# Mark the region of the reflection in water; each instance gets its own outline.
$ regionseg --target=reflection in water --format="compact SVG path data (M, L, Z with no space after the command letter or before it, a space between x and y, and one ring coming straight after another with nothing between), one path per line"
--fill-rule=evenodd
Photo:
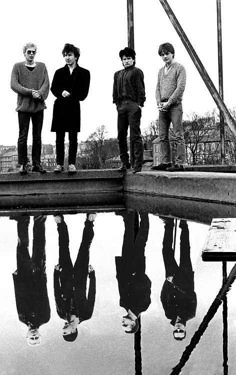
M171 320L170 323L174 326L173 335L176 340L181 340L185 338L186 334L186 322L195 316L197 303L196 294L194 291L194 273L192 269L192 265L190 255L190 249L188 223L181 219L179 226L181 228L180 243L180 261L178 266L175 257L173 245L174 219L170 218L163 218L165 228L163 242L163 249L162 251L165 268L166 278L163 285L161 293L161 301L167 318Z
M93 312L95 302L96 286L95 270L89 264L89 251L94 235L93 227L96 214L88 214L85 221L81 244L79 248L77 257L74 266L73 266L70 255L69 244L69 237L67 225L62 214L54 217L57 224L58 237L59 241L59 263L54 270L54 291L57 313L65 322L63 329L63 338L67 341L74 341L78 334L77 326L85 320L91 319ZM86 292L87 282L87 278L89 278L89 282L88 295Z
M140 214L140 224L139 221L139 214L135 211L129 211L122 214L125 227L121 258L116 256L116 264L117 278L120 297L120 306L125 308L127 312L127 315L123 317L122 325L126 333L136 333L139 327L138 322L138 318L141 312L146 311L150 304L151 282L145 272L145 259L144 255L146 242L147 242L149 226L148 214Z
M40 338L39 327L50 320L50 309L47 288L47 280L45 268L45 263L46 259L45 252L45 224L46 216L40 215L33 218L34 222L33 227L33 244L32 257L30 257L29 250L29 234L28 232L30 220L30 216L29 215L16 218L17 222L18 243L17 246L17 269L13 274L16 304L19 320L27 325L28 329L27 338L28 345L36 345L40 344Z
M34 375L59 373L71 375L82 374L114 375L133 374L139 375L172 374L194 375L228 374L236 368L233 352L235 340L235 288L231 290L229 298L229 338L229 347L224 346L224 363L222 348L222 315L217 311L236 276L236 265L232 269L221 290L222 264L202 262L201 252L208 230L207 226L177 219L179 226L175 240L175 219L155 216L147 213L129 210L113 213L95 215L80 214L63 216L60 212L55 216L35 216L23 215L10 222L5 218L1 217L2 233L0 240L1 295L4 301L1 307L1 331L4 341L1 346L0 357L5 358L3 373L18 375L29 373ZM186 340L173 341L170 323L178 328L177 339L184 337L187 326ZM25 332L28 327L27 340L32 347L21 344L20 331ZM17 270L13 275L14 283L12 283L12 264L15 264L15 250L17 244ZM18 242L11 236L17 226ZM196 311L196 293L198 297L197 316ZM97 232L94 237L94 218ZM126 334L122 333L119 320ZM91 266L90 262L95 266L96 274ZM123 308L126 315L121 319ZM229 371L228 362L227 350L229 350ZM68 344L68 340L75 340L72 344ZM90 251L92 245L97 251ZM180 263L177 257L180 249ZM25 324L17 323L18 319Z
M149 221L148 214L144 213L139 213L135 211L127 211L122 213L125 228L122 249L122 253L121 257L116 257L116 269L119 293L120 295L120 306L124 308L127 313L122 320L122 327L126 333L135 333L135 364L136 374L141 374L141 347L140 343L141 339L140 314L146 310L147 310L151 302L150 296L151 292L151 281L145 273L145 248L148 237L149 227Z
M191 339L190 344L186 348L181 357L178 364L172 369L171 375L176 375L180 374L182 369L190 358L190 356L197 345L208 326L211 321L215 315L219 307L222 303L236 278L236 265L234 265L228 277L225 281L211 305L207 313L204 317L198 329L195 333ZM228 375L228 366L225 360L223 364L224 368L224 375Z

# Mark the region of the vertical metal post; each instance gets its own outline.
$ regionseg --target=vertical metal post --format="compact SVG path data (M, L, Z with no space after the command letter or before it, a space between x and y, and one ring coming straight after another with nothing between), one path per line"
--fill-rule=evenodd
M219 94L223 101L224 100L223 87L223 63L222 42L222 32L221 11L221 0L216 0L217 4L217 30L218 52L218 64L219 86ZM221 155L221 164L224 164L225 160L225 134L224 117L223 113L220 109L220 133Z
M223 299L223 310L222 314L223 320L223 371L224 375L228 375L228 308L227 295L225 295ZM222 286L226 283L227 279L227 262L223 260L222 265L223 281Z
M128 47L135 49L134 48L134 15L133 4L133 0L127 0L127 15L128 33Z
M138 320L139 324L139 328L137 332L135 333L134 338L134 342L135 360L135 375L142 375L142 361L141 342L141 317L139 317Z

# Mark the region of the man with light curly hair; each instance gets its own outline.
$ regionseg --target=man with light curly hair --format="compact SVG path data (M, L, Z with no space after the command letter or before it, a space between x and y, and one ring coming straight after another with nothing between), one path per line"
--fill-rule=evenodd
M20 174L27 174L28 171L27 166L28 162L27 149L27 142L30 120L32 121L32 162L33 166L32 171L43 173L45 172L41 165L41 134L43 122L44 110L46 108L45 101L49 92L49 80L47 70L45 64L41 62L35 62L35 57L37 50L37 46L33 43L26 43L23 48L23 52L25 59L25 61L14 64L11 76L11 89L17 93L17 105L16 110L18 113L19 131L18 146L18 162L20 166Z

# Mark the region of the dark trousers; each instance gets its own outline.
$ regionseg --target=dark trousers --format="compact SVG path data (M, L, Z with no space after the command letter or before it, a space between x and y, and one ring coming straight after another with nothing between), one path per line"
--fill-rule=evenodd
M57 131L56 134L56 154L57 164L62 165L64 164L65 148L65 132L63 131ZM68 133L69 143L69 147L68 164L75 164L76 162L77 148L78 143L77 142L78 131L69 131Z
M182 225L180 239L180 261L178 265L175 259L174 253L174 249L172 248L173 238L174 225L174 221L169 221L165 225L165 229L163 241L163 249L162 251L166 274L166 278L170 276L174 276L175 282L178 286L183 287L184 290L194 290L193 272L190 254L189 231L187 222L183 222Z
M67 225L64 220L57 226L59 237L59 263L62 268L61 279L61 283L70 286L71 290L67 290L67 295L71 295L73 299L73 289L76 289L77 311L72 311L75 307L75 303L73 300L73 307L71 311L67 311L68 315L74 313L78 314L81 321L88 319L92 316L95 301L96 285L95 273L93 271L89 276L88 274L89 256L89 251L94 235L93 222L87 220L85 221L82 239L74 266L73 266L70 255L69 244L69 237ZM88 276L90 280L87 294L87 282Z
M45 249L45 245L46 241L45 236L45 224L46 216L42 215L34 216L33 235L33 242L32 257L30 257L29 250L29 235L28 230L29 228L30 216L22 216L17 219L17 231L18 235L17 254L17 264L18 274L23 276L32 275L32 272L37 271L44 273L45 271L45 264L46 260Z
M25 164L28 162L27 153L27 143L29 128L30 118L32 122L32 162L34 166L40 164L41 150L41 137L42 127L43 123L44 111L40 111L35 113L22 112L18 112L19 129L18 148L18 164Z
M88 271L89 255L89 251L93 237L94 237L93 222L86 220L83 232L82 240L74 266L73 266L70 255L69 244L69 237L67 225L64 220L57 226L59 237L59 263L62 268L66 269L70 272L78 273L82 274L87 278Z
M142 261L145 255L145 249L149 231L149 219L148 214L144 213L139 213L136 211L126 211L123 215L123 217L125 228L123 240L122 251L122 258L126 264L129 269L131 273L138 271L139 265L143 263Z
M120 152L120 158L123 164L127 164L129 161L128 149L127 144L127 138L128 128L130 125L130 160L132 167L137 168L142 166L143 158L143 145L140 128L141 110L137 103L130 101L123 101L118 107L118 140Z

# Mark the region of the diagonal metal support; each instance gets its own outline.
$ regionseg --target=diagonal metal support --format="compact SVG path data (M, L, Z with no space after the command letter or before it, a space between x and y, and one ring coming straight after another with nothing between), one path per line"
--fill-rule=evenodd
M232 269L229 275L225 280L225 281L214 300L211 305L207 313L204 317L198 329L194 334L189 344L185 349L180 359L178 364L172 369L171 375L179 375L182 369L185 365L189 359L193 351L196 347L207 328L210 322L213 318L222 302L226 297L236 277L236 263Z
M222 99L214 84L197 54L180 24L170 6L166 0L159 0L164 9L168 16L171 22L178 34L185 47L197 69L209 91L212 97L219 109L223 114L226 122L229 127L235 136L236 134L236 124L234 120Z

